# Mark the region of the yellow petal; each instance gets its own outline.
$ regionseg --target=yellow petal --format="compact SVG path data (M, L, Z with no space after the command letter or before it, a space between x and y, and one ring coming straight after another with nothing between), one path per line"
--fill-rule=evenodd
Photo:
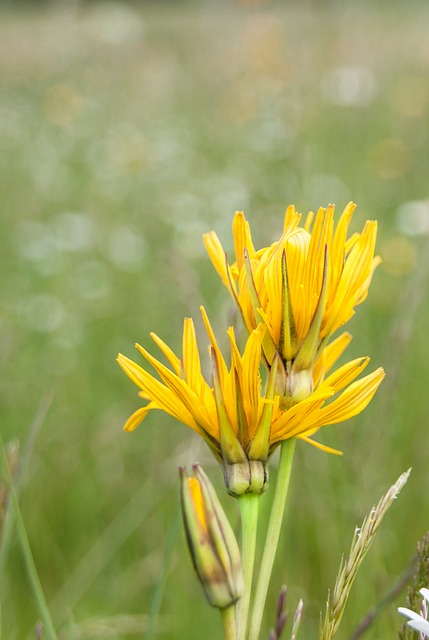
M232 296L236 297L236 289L233 276L230 268L227 262L227 257L218 237L214 231L212 231L203 235L203 241L207 252L211 260L223 283L227 288Z
M224 285L228 287L228 280L226 267L225 252L217 235L214 231L203 234L203 241L207 252L216 270L220 276Z
M134 383L141 388L147 399L151 399L158 407L189 426L197 430L197 426L192 414L183 404L178 398L176 394L170 389L156 379L134 362L121 354L118 357L118 362L123 370Z
M368 277L357 292L356 295L356 304L360 304L366 299L375 269L381 264L382 260L380 256L375 256L372 261L371 266L370 273Z
M294 205L289 205L286 210L285 214L284 223L284 232L288 233L297 227L301 219L302 215L296 211Z
M258 425L263 408L263 402L261 398L261 388L260 375L259 371L261 362L261 349L263 336L265 331L261 325L260 328L253 331L246 343L246 345L242 359L241 387L243 398L244 408L249 426L250 436L252 439Z
M322 335L330 335L353 315L353 308L362 297L362 288L365 282L370 282L369 278L373 265L373 259L377 227L376 223L368 221L365 225L364 229L347 256L338 286L331 291L330 299L327 304L327 310L322 328Z
M327 453L328 453L341 456L343 452L322 444L316 441L305 435L300 435L302 436L297 436L301 439L315 447Z
M286 411L279 413L274 419L272 427L271 442L273 443L304 433L313 427L313 417L328 398L332 397L334 390L330 388L325 387L317 390L308 398L298 403Z
M226 364L218 344L213 330L206 311L204 307L200 305L200 310L207 334L209 338L211 344L215 352L221 386L223 389L225 385L225 380L228 372Z
M352 339L352 335L348 332L344 332L334 340L324 349L325 363L325 371L328 372L341 356L344 352L347 347L350 343Z
M211 435L216 438L218 437L218 430L217 426L212 419L214 403L213 393L204 380L204 392L199 396L195 392L185 381L181 379L139 345L136 345L139 350L142 354L154 368L164 383L172 393L175 398L178 405L182 407L182 411L192 416L194 424L201 425L204 430Z
M164 354L172 366L176 374L180 376L180 368L181 370L180 360L174 353L168 345L160 338L155 333L151 332L150 335L154 341L160 349Z
M331 251L330 278L329 286L331 291L336 291L343 271L348 228L356 206L353 202L350 202L344 210L337 225L334 235Z
M335 389L336 393L344 388L352 382L366 367L370 361L370 357L365 357L356 359L347 363L338 369L329 376L326 379L323 383Z
M350 333L344 332L323 349L315 364L313 372L313 380L315 389L320 384L327 372L328 372L341 356L351 341L352 337Z
M185 318L184 324L182 344L182 363L185 379L189 386L194 390L197 395L201 395L201 390L205 383L201 373L201 367L197 342L196 337L194 324L191 318Z
M157 408L156 403L152 402L145 407L140 408L131 415L126 422L124 426L124 431L130 432L135 430L137 427L144 419L151 409Z
M233 224L233 234L235 253L238 269L241 270L244 264L244 254L246 249L251 260L254 257L255 251L252 240L249 224L246 220L243 212L239 212L237 211L234 217Z
M339 397L319 411L316 420L318 427L342 422L356 415L365 409L371 400L382 381L385 375L384 370L381 367L374 372L351 384Z

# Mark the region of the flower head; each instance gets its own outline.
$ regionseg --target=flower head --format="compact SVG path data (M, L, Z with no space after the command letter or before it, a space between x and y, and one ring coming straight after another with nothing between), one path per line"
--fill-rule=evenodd
M242 596L243 582L240 554L237 541L212 485L200 465L193 465L195 477L188 477L185 469L180 469L180 489L182 512L188 545L195 570L211 605L220 608L225 608L235 603Z
M355 307L365 299L378 258L374 258L377 222L367 221L362 232L346 237L355 206L352 202L345 208L335 228L334 221L334 205L319 209L318 214L309 213L303 226L299 226L301 216L292 205L286 210L283 232L279 240L268 247L258 250L254 247L249 224L241 211L236 213L233 224L235 262L229 265L223 248L215 232L205 234L204 241L211 260L238 307L248 330L252 331L262 321L267 328L263 342L264 357L270 367L276 353L281 354L277 387L285 405L290 406L309 396L314 388L314 370L331 335L353 316Z
M132 431L152 409L161 409L193 429L203 437L223 467L226 483L231 493L239 495L246 492L261 492L265 490L268 480L265 464L269 454L269 437L274 407L274 376L270 376L266 391L262 394L260 370L262 338L265 330L262 325L251 332L242 355L238 349L233 329L228 330L231 354L231 363L228 367L218 345L207 315L202 306L202 315L211 344L210 349L212 377L210 385L202 375L199 353L193 321L189 317L184 320L182 355L180 360L158 336L151 334L153 339L171 364L172 370L160 362L139 345L135 345L153 367L161 381L155 378L127 357L119 354L118 361L123 370L141 389L140 395L149 400L148 404L134 413L125 424L125 430Z
M382 368L356 381L356 378L368 364L370 358L361 358L348 363L328 375L350 340L350 336L342 335L325 349L313 370L313 392L304 400L288 408L283 407L275 390L279 357L274 355L266 384L263 388L260 372L263 340L267 329L261 324L249 333L243 353L238 349L233 329L228 329L231 357L228 367L217 342L205 310L200 308L210 341L212 378L209 384L202 374L199 354L193 321L188 318L184 321L182 355L181 359L154 333L152 337L172 367L168 368L138 344L138 350L157 373L159 380L121 353L117 358L123 370L140 389L140 395L150 402L130 416L124 428L128 431L135 429L151 410L161 409L193 429L202 436L223 467L227 487L230 493L237 496L247 492L259 493L265 490L268 480L266 461L276 446L283 440L293 437L299 437L328 451L334 451L315 442L311 438L320 427L341 422L359 413L367 406L384 376Z

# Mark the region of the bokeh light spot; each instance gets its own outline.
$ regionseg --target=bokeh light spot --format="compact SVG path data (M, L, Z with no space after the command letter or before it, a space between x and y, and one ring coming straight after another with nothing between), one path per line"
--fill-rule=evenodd
M50 333L56 331L61 325L65 317L65 313L63 305L59 298L50 294L41 294L39 295L33 295L23 298L18 305L18 316L22 323L31 330Z
M92 300L103 298L108 295L110 288L110 282L109 273L105 265L101 262L96 260L92 260L79 265L76 269L73 275L74 284L78 292L85 298Z
M383 242L380 250L383 261L383 269L391 275L396 276L401 276L406 274L414 269L416 262L416 249L410 239L403 235L394 235Z
M47 120L51 123L61 127L69 125L76 121L81 112L83 104L83 99L80 93L72 87L66 84L57 84L50 87L46 92L43 98L42 105L42 110Z
M377 92L377 81L372 71L366 67L356 66L345 66L343 67L338 67L326 73L322 79L322 91L326 101L339 106L354 107L365 107L373 101Z
M397 223L401 231L408 235L429 235L429 200L423 200L421 201L410 201L406 202L399 207L397 214Z
M404 176L410 168L411 162L411 156L409 148L401 141L397 139L388 139L380 142L373 148L373 163L375 171L380 178L386 180L395 180Z
M143 238L130 228L125 226L120 226L112 229L108 241L107 246L108 258L115 266L125 271L134 271L138 269L144 259L146 248Z

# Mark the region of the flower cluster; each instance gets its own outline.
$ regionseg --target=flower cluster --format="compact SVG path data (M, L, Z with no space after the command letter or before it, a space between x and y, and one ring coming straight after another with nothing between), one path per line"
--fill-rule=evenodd
M347 235L355 205L350 203L334 226L334 206L309 214L301 227L301 216L291 205L286 211L283 233L278 241L268 247L255 250L249 225L242 213L236 213L233 224L235 262L230 265L215 232L204 235L204 240L210 258L241 313L248 335L244 349L239 351L233 327L228 328L230 357L228 361L221 352L206 311L200 308L210 344L211 380L206 380L203 376L193 320L184 320L182 353L180 358L155 333L151 336L171 366L166 366L140 345L136 345L141 354L154 369L156 377L124 355L118 355L118 362L128 376L140 389L140 396L149 401L128 419L124 430L131 431L154 409L160 409L192 428L203 438L223 467L227 488L232 495L263 492L268 484L267 460L279 442L291 438L299 438L329 452L338 452L312 439L321 427L342 422L361 412L371 400L384 376L382 368L358 379L370 360L366 357L355 359L337 368L336 364L351 340L350 334L343 333L330 342L331 335L352 317L355 307L365 299L378 258L374 256L377 223L368 221L361 232ZM265 366L267 372L264 385L260 369Z
M222 467L228 492L239 499L242 532L241 555L234 534L210 482L199 465L193 466L194 476L190 478L183 468L180 472L180 496L186 536L194 568L210 604L220 610L227 640L257 640L259 633L282 521L296 439L302 440L331 453L341 453L313 439L322 427L342 422L361 412L371 400L385 374L381 368L361 377L369 362L368 356L338 364L351 340L349 332L332 335L351 318L355 309L365 298L379 258L374 256L377 227L375 222L367 221L361 233L348 234L355 205L351 202L334 225L334 206L308 214L301 226L301 216L292 205L286 211L282 235L271 246L255 249L249 225L242 212L237 212L233 222L235 261L230 263L215 232L205 234L204 241L209 257L236 305L246 329L245 343L241 349L232 326L227 329L229 348L227 357L220 346L204 307L200 310L208 339L211 370L209 378L204 375L194 324L191 318L184 319L181 354L177 355L156 333L150 334L167 365L140 345L135 345L152 372L124 355L118 354L119 365L140 390L139 395L147 402L126 421L125 430L132 431L154 410L161 410L188 426L202 437ZM282 443L275 492L255 591L252 586L256 551L259 495L267 489L269 480L267 463L271 454ZM280 636L284 612L280 611L276 632Z

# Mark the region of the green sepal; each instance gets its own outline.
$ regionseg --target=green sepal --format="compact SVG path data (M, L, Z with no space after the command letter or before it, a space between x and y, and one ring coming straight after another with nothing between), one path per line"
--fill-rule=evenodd
M281 262L282 276L282 309L281 326L279 344L279 350L284 360L289 361L293 360L298 350L298 340L289 289L287 268L286 251L283 249Z
M228 492L233 497L238 498L243 495L251 493L260 494L265 492L268 487L269 481L268 469L265 461L258 460L247 460L243 463L222 466L223 467L225 482Z
M248 492L249 493L263 494L269 487L269 473L267 463L261 460L249 460L249 465L251 480Z
M239 441L244 449L246 448L249 442L250 437L249 432L249 428L247 418L245 413L241 390L240 383L237 371L234 370L236 394L236 404L237 426L237 436Z

